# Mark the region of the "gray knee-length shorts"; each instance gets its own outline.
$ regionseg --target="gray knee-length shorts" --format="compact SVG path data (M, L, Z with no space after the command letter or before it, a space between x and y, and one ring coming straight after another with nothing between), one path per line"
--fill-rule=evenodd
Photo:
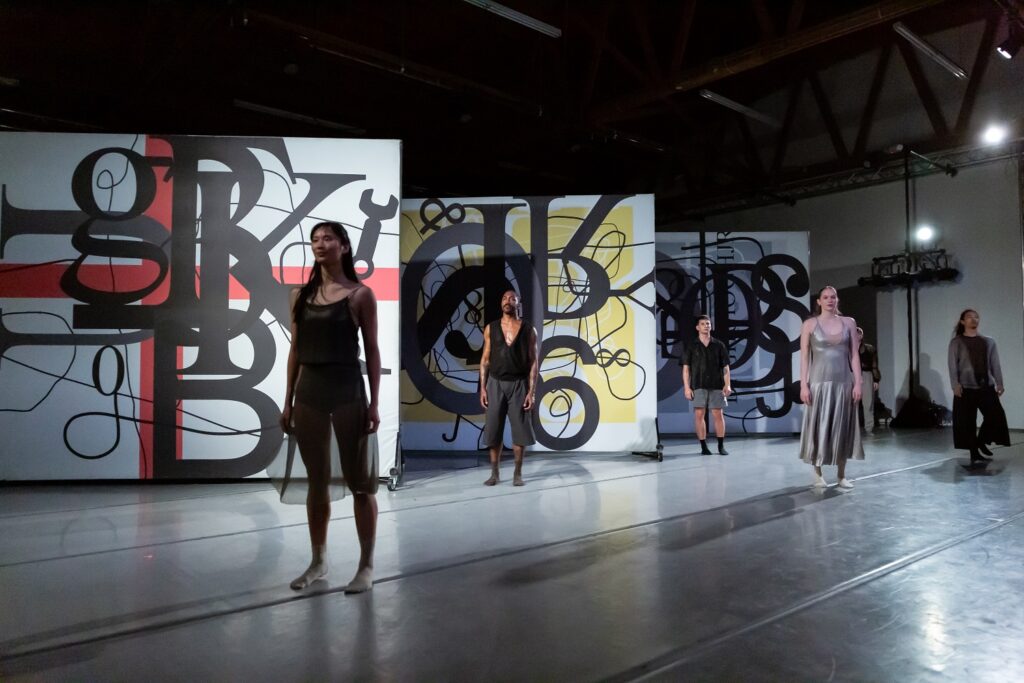
M513 445L529 446L535 443L531 419L531 413L523 409L529 386L528 379L502 380L489 376L487 382L488 405L485 415L485 426L483 436L483 443L488 448L501 446L506 416L510 423Z

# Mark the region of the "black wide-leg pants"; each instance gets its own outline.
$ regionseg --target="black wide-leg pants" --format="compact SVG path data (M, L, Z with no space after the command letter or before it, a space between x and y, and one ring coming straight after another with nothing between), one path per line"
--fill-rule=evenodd
M963 388L961 397L954 397L953 406L953 425L954 447L958 449L974 449L980 444L1010 445L1008 426L1005 414L996 391L992 386L976 389ZM983 420L980 429L976 428L977 415L980 410Z

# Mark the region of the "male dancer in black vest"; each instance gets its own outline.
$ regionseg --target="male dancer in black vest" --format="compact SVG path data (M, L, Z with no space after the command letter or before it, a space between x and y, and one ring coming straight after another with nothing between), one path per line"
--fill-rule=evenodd
M536 333L532 326L521 319L519 308L519 297L515 291L509 290L502 295L502 317L484 327L484 343L480 367L480 402L486 413L483 439L489 451L492 474L484 483L492 487L499 482L499 467L506 414L511 426L514 460L513 486L523 486L522 467L525 448L535 443L530 412L534 407L536 383L539 369Z

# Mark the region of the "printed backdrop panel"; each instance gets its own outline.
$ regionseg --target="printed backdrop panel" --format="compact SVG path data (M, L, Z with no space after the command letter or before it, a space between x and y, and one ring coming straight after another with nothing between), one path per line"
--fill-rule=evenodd
M357 267L377 295L383 374L381 390L381 474L394 464L398 424L399 310L398 218L400 190L400 142L323 139L1 133L0 138L0 346L0 478L14 480L122 478L206 478L258 476L287 443L278 425L290 337L288 291L306 280L311 262L307 232L319 219L345 223L354 244Z
M608 195L600 196L445 199L410 199L403 202L402 225L403 447L418 450L474 450L482 447L483 410L479 401L479 371L484 325L499 318L502 292L514 287L521 295L525 318L541 333L541 373L533 422L539 447L559 451L579 450L602 451L652 449L657 441L654 426L656 406L654 331L654 217L652 195Z
M791 433L799 430L802 416L799 406L799 336L802 320L810 314L805 304L809 291L808 264L808 237L806 232L767 232L745 233L657 233L658 414L661 433L693 433L694 425L689 403L684 397L679 359L685 347L696 339L696 317L704 312L712 318L713 336L728 344L733 393L726 410L727 432Z

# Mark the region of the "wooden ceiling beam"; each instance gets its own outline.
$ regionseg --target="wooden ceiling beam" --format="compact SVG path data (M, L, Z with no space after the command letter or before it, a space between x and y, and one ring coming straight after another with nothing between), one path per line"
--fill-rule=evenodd
M816 72L811 72L808 76L808 81L816 101L824 123L838 158L844 159L850 156L842 136L841 131L819 78Z
M644 84L649 85L652 81L649 75L613 44L608 40L608 36L593 25L586 19L578 14L572 16L576 24L595 41L602 45L603 50L639 81ZM610 12L612 3L608 3Z
M598 20L597 35L601 38L593 40L593 50L591 59L584 84L581 100L584 112L591 102L607 40L607 29L612 7L610 2L604 2Z
M634 0L631 4L633 18L650 75L652 82L662 82L664 78L661 66L658 61L652 38L648 27L650 9L649 2L643 3Z
M776 144L775 153L771 169L772 177L780 172L789 144L791 131L804 79L800 78L792 84L785 114Z
M776 60L874 26L890 22L903 16L940 3L946 0L885 0L867 8L819 24L790 35L763 42L688 70L666 83L649 87L611 101L595 109L591 117L598 123L613 121L631 110L657 100L695 89L716 81L759 67Z
M965 134L971 122L975 104L994 46L998 22L995 18L990 17L986 22L982 37L974 63L955 126L956 132L961 135Z
M681 69L692 28L696 5L696 0L684 0L681 7L679 25L677 35L674 43L670 71L673 79L677 79Z
M400 78L412 80L444 90L469 92L520 110L528 114L538 116L542 110L541 104L489 85L431 66L414 62L399 55L286 20L264 12L245 10L243 25L249 28L261 27L287 35L300 36L307 40L311 49L388 73Z
M801 23L805 6L805 0L792 0L786 23L785 32L788 35L797 31Z
M941 137L948 134L949 129L942 112L938 100L925 75L914 48L904 40L898 40L897 44L917 93L936 135Z
M869 90L854 146L853 156L860 159L865 153L882 87L884 83L894 44L890 41L882 47Z
M699 186L703 189L710 187L715 173L721 165L722 157L722 144L725 137L727 117L722 116L717 119L717 123L713 124L711 134L705 137L704 160L704 173Z
M752 5L762 41L767 41L777 37L777 34L773 19L765 4L764 0L750 0Z
M741 114L736 113L738 124L740 128L744 144L744 150L747 161L753 174L758 180L763 181L765 174L765 169L753 137L747 118Z

